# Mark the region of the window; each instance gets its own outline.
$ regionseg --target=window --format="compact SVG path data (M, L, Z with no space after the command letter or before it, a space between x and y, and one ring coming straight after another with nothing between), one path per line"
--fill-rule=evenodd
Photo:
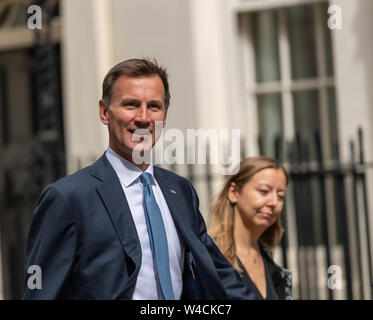
M333 160L336 156L334 146L337 136L336 108L334 93L334 85L330 31L327 26L327 1L309 4L241 13L239 19L243 42L244 59L248 60L245 78L246 95L255 96L256 109L258 120L258 134L260 138L260 153L276 158L276 140L284 138L285 142L297 138L307 148L306 156L308 161L316 160L318 156L316 134L320 134L322 151L324 160Z

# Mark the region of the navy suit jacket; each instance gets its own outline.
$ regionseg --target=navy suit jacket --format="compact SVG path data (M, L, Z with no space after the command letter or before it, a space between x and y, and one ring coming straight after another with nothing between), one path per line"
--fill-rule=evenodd
M134 222L120 182L114 170L104 154L99 160L89 167L85 168L46 187L41 194L38 205L34 212L27 245L24 299L131 299L141 264L141 248ZM239 275L224 257L206 232L205 224L198 208L199 202L196 192L188 180L164 169L154 167L154 174L168 205L176 226L186 245L186 256L183 277L183 299L253 299L254 295L240 279ZM28 280L31 275L27 273L28 267L36 264L41 270L41 289L28 287ZM190 263L191 256L195 262Z

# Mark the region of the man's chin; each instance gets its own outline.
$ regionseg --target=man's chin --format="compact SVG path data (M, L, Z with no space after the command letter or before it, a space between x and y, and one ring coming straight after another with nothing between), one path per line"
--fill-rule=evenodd
M139 143L134 145L133 145L131 149L132 153L135 152L147 152L151 150L153 146L152 144Z
M131 157L134 163L138 164L145 163L149 164L150 162L151 157L152 145L147 145L143 143L139 143L134 145L133 145L131 149Z

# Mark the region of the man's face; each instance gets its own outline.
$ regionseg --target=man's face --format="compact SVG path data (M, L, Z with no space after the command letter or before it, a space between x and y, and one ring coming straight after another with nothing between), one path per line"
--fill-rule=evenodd
M157 75L141 77L132 78L134 77L121 76L116 80L113 87L110 107L105 105L101 99L99 102L100 108L99 110L101 122L108 126L109 132L109 146L117 153L133 163L132 153L136 146L143 150L153 146L156 142L155 131L155 121L162 121L164 128L166 121L166 113L164 101L165 94L163 84L161 78ZM143 140L148 140L151 136L151 144L145 147Z

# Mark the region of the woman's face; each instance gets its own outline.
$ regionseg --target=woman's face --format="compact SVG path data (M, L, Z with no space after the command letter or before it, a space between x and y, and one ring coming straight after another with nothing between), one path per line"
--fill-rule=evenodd
M286 192L286 180L285 175L282 170L278 169L268 168L260 171L253 175L249 181L243 186L241 190L238 190L236 185L233 182L228 193L228 198L235 206L236 213L240 214L242 220L248 228L253 228L260 229L263 231L272 225L280 216L283 209L285 192Z

